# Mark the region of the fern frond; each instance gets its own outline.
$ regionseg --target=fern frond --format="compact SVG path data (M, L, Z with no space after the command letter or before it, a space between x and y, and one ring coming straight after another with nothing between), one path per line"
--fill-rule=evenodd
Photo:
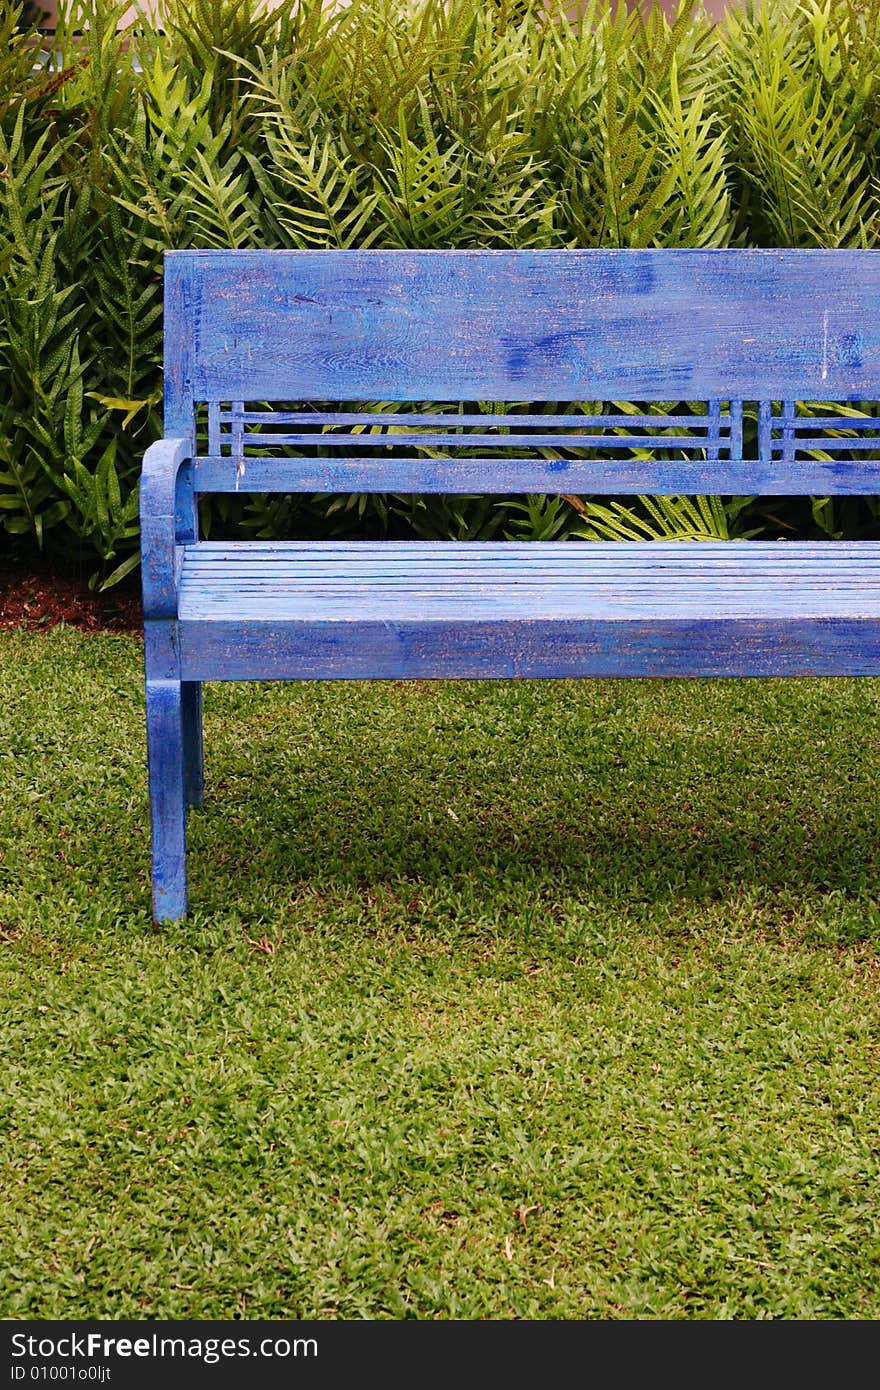
M755 226L758 240L780 245L829 247L870 244L876 237L877 208L866 151L854 137L854 113L841 80L840 44L831 41L823 10L796 5L792 0L777 0L759 14L748 7L741 13L732 13L725 28L723 47L726 66L727 109L740 134L735 157L746 185L754 192L766 227Z
M273 213L290 246L341 249L356 245L367 246L378 236L379 226L366 229L378 201L378 194L364 187L364 172L339 145L331 132L317 133L306 139L300 138L284 124L277 123L267 131L267 146L273 182L280 195Z
M662 155L674 175L668 197L676 207L666 235L669 245L693 247L727 246L733 238L734 220L726 178L727 138L715 113L707 108L706 94L699 90L685 106L679 87L677 61L673 59L670 70L668 104L655 93L654 104L659 129L663 136Z
M581 539L628 541L636 540L695 541L725 541L731 539L727 515L720 499L715 497L653 496L639 496L637 501L642 511L615 501L607 504L585 499L578 509L586 524L573 533Z

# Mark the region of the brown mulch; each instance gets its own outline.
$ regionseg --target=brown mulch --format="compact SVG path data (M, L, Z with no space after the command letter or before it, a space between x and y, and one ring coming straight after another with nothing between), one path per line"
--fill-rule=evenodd
M140 595L138 586L126 583L100 594L89 590L86 580L32 565L21 567L0 562L0 630L19 629L45 629L63 623L88 631L142 632L142 616Z

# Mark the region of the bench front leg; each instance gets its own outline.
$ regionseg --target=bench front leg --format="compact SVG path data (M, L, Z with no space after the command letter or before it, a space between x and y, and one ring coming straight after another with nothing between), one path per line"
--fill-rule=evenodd
M184 771L184 720L182 683L174 680L148 680L146 684L147 753L151 818L153 918L156 923L179 921L187 915L186 858L186 793Z
M187 478L181 475L191 456L191 442L183 438L160 439L145 452L140 489L141 541L145 650L147 754L152 840L152 911L156 922L179 921L187 912L186 861L186 805L200 805L203 800L201 683L181 680L177 636L178 577L183 543L194 538L189 518L181 514L181 494L187 492Z

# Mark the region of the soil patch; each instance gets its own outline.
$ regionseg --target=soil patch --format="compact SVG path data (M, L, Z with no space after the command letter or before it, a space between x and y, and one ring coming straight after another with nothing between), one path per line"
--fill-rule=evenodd
M62 622L87 631L108 630L139 633L142 629L142 611L139 589L128 583L100 593L90 591L85 580L30 565L21 567L0 561L0 630L50 628Z

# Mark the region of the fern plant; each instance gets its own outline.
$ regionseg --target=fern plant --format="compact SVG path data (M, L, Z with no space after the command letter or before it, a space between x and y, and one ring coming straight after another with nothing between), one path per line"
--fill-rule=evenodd
M142 73L141 100L131 128L118 132L109 144L107 156L117 187L116 202L134 221L139 239L156 255L156 267L164 247L241 247L258 243L263 229L248 167L242 153L234 147L231 116L227 114L215 129L214 74L209 70L195 87L191 78L177 70L170 53L159 49Z
M743 177L750 187L765 226L756 228L759 240L772 245L837 247L873 245L876 240L876 194L864 150L853 139L854 113L828 79L836 74L826 42L831 25L816 23L821 11L806 11L793 0L780 0L773 8L758 11L750 3L740 12L732 11L724 30L728 120L737 122L740 134L736 157Z
M877 245L880 226L880 0L750 0L713 24L694 0L683 0L673 17L593 0L575 10L560 0L360 0L341 7L310 0L269 10L257 0L166 0L155 20L139 10L129 28L125 0L65 0L51 54L17 7L0 7L0 532L6 545L33 546L86 565L96 584L111 582L135 567L137 481L144 448L161 431L161 258L166 247L572 246ZM863 499L656 499L343 497L212 498L202 520L218 532L453 536L682 535L879 535L878 507Z
M65 519L70 507L51 485L53 468L61 464L64 424L75 405L83 374L74 325L78 315L74 285L59 286L56 271L60 217L66 191L58 170L66 148L61 142L52 146L47 129L28 151L25 146L25 105L20 106L10 141L0 129L0 160L5 176L0 182L0 223L6 243L3 280L0 286L0 355L4 384L0 446L0 523L9 535L29 535L40 549L48 533Z

